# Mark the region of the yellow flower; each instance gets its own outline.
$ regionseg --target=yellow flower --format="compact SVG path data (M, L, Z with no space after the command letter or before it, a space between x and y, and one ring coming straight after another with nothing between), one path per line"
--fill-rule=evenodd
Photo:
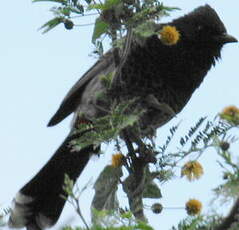
M200 214L200 213L202 209L202 203L199 201L195 199L191 199L186 203L185 208L186 210L188 215L195 215Z
M229 122L231 122L235 124L239 124L239 108L238 108L235 106L228 106L223 109L223 110L220 114L221 119L223 119Z
M168 45L174 45L178 42L180 38L180 35L179 31L175 28L177 27L171 26L164 26L160 32L159 33L159 37L161 40L163 44Z
M186 176L189 181L196 180L194 179L199 179L203 174L203 168L201 164L197 161L190 161L188 162L182 167L181 172L181 176Z
M222 114L228 115L231 116L236 116L234 115L239 114L239 109L235 106L228 106L224 108L222 112Z
M115 153L117 154L113 154L112 157L111 161L112 161L111 165L114 167L120 167L122 165L124 156L122 153Z

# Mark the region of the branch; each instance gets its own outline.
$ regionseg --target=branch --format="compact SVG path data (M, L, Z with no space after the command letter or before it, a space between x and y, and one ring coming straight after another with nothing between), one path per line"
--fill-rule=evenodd
M233 225L234 224L238 224L239 222L239 198L238 198L235 203L228 216L224 219L222 223L213 230L229 230Z

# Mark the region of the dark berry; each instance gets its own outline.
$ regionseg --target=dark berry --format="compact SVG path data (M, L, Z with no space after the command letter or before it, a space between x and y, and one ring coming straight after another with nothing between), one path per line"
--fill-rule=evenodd
M228 142L224 141L223 140L220 144L220 148L224 151L227 151L229 149L230 145Z
M64 22L64 25L67 30L71 30L74 26L74 23L70 20L66 19Z
M153 213L158 214L162 212L163 208L163 207L160 203L156 203L151 206L151 211L152 209Z

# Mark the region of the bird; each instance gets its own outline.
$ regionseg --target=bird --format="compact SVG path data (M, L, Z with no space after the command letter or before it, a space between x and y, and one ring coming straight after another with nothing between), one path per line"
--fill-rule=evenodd
M146 38L143 43L137 42L137 38L133 41L125 60L121 68L120 81L116 81L114 92L120 98L127 99L138 98L137 106L142 107L145 111L139 121L143 136L155 130L166 123L182 110L189 100L194 92L200 85L210 69L221 57L222 48L225 44L237 42L236 38L228 34L225 26L214 9L208 5L203 5L186 14L167 23L155 24L155 33ZM73 130L82 122L91 121L105 115L110 105L104 101L100 101L96 94L107 91L100 77L116 70L113 53L111 49L97 61L75 84L69 91L60 105L58 110L50 120L47 126L53 126L58 124L70 114L74 114L71 131L61 145L49 160L32 179L21 188L13 200L13 204L8 223L9 227L20 228L25 227L29 230L41 230L53 226L58 220L66 201L61 196L64 192L62 187L65 173L75 182L78 178L87 164L92 154L98 150L92 144L78 150L73 150L69 143L75 138ZM179 41L173 45L165 44L157 33L162 30L163 26L175 27L180 35Z

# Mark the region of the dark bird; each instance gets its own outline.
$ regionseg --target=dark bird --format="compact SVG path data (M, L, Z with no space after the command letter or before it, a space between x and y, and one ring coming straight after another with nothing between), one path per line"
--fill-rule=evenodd
M132 43L128 54L121 70L120 84L116 85L115 92L126 98L139 97L139 105L147 110L140 119L141 130L146 130L143 135L161 126L182 110L191 97L193 93L199 86L210 69L221 56L222 47L227 43L238 42L235 38L227 34L226 28L215 11L208 4L196 9L190 13L164 25L174 26L180 32L180 40L174 45L168 46L155 34L147 38L143 44L137 43L137 39ZM59 195L64 194L62 187L64 179L64 174L68 174L71 179L76 181L89 160L90 155L95 151L92 144L78 151L73 151L69 143L74 137L72 130L69 135L47 163L29 182L20 189L13 201L13 207L9 221L9 226L19 228L26 226L28 230L40 230L54 225L57 221L66 201ZM87 71L71 89L64 99L56 113L49 122L48 126L54 126L72 113L75 113L72 129L83 119L91 120L104 115L102 107L107 110L107 105L101 102L95 93L107 91L99 77L115 70L115 64L112 52L109 51ZM154 26L156 33L162 29L163 24L158 24Z

